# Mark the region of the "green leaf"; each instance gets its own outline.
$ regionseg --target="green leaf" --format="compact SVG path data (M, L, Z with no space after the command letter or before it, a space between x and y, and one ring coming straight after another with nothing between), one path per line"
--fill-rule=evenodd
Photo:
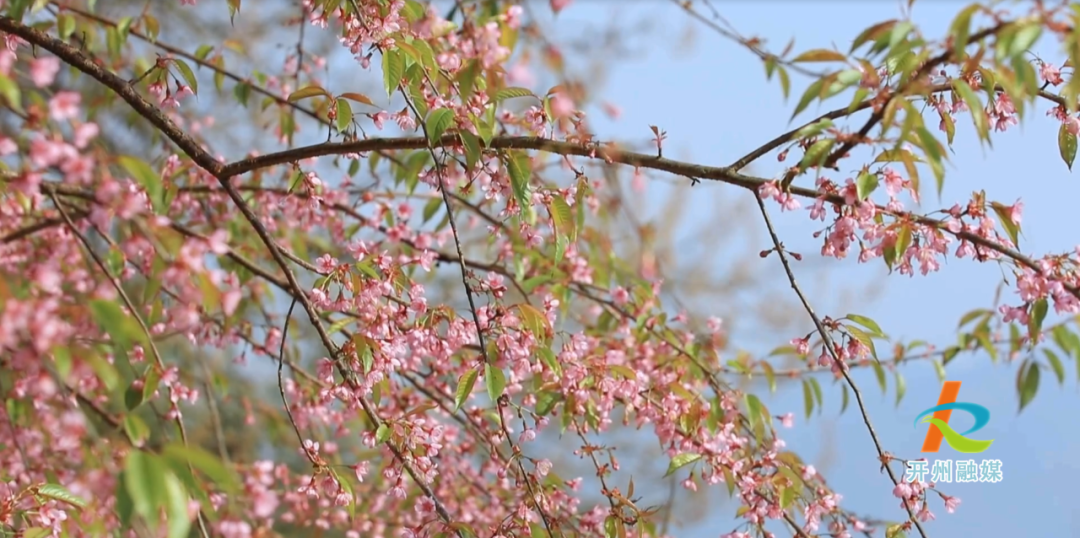
M850 335L868 348L876 361L878 358L875 345L873 341L873 337L865 332L852 326L847 326L846 329Z
M934 367L937 376L940 382L944 382L946 378L946 372L944 366L942 362L937 360L930 361Z
M459 95L464 103L472 97L476 81L481 72L479 63L475 59L468 61L464 67L459 71L456 77L459 88Z
M471 394L479 373L479 368L474 368L459 377L458 384L455 390L454 412L458 411Z
M618 533L618 523L619 521L618 517L613 514L606 517L604 523L604 532L605 538L619 538Z
M526 208L531 206L529 195L529 183L531 176L531 168L528 154L521 151L509 151L507 154L507 168L510 176L513 193L516 201L524 212Z
M188 64L183 59L177 58L173 58L172 61L177 68L185 82L196 96L198 95L198 82L197 78Z
M814 406L814 397L808 382L804 379L802 382L803 394L804 408L807 420L812 414Z
M800 54L790 61L795 62L819 62L842 61L846 61L846 56L839 52L826 49L811 49Z
M517 87L508 87L497 92L493 101L497 104L508 99L524 97L536 97L531 91L525 88Z
M1056 377L1061 385L1063 385L1065 376L1065 372L1063 364L1060 359L1054 351L1048 348L1044 348L1043 351L1047 358Z
M779 80L785 101L789 96L790 90L790 79L789 75L786 70L783 66L778 66L777 71Z
M669 476L679 469L697 461L702 458L702 454L692 453L679 453L670 460L669 466L664 476Z
M372 106L376 106L372 100L368 97L366 95L354 92L344 92L337 97L340 99L347 99L358 103L367 105Z
M541 416L547 416L561 399L560 394L550 391L541 391L537 396L535 411Z
M196 446L186 446L176 443L166 445L162 452L162 456L168 459L185 465L189 464L210 479L217 487L226 492L235 492L241 487L241 482L236 472L225 465L219 458Z
M387 424L385 423L379 425L376 431L375 435L377 442L382 443L386 442L390 438L391 434L391 430Z
M423 223L427 223L443 205L443 200L439 197L432 197L425 205L422 212Z
M772 366L768 361L762 361L758 364L760 364L762 371L766 378L771 393L776 393L776 385L775 372Z
M869 195L872 194L877 187L879 183L877 174L874 174L867 171L863 171L858 176L856 182L857 196L859 200L866 200Z
M764 431L764 425L762 417L763 411L763 407L761 401L756 395L750 394L746 394L744 398L747 406L747 416L751 424L751 428L759 444L762 442Z
M780 496L780 505L782 509L786 510L791 504L794 500L796 496L796 490L795 486L790 486L782 489Z
M823 395L821 387L819 381L814 377L810 377L809 381L818 409L820 415L823 407Z
M123 422L123 427L126 434L133 444L137 447L142 447L149 438L151 433L149 428L142 419L135 414L129 413L125 418Z
M887 392L886 376L883 368L879 361L875 361L871 363L871 365L874 371L876 379L883 394Z
M809 124L798 130L792 139L800 139L815 136L826 130L835 126L832 120L826 118L819 121Z
M896 406L899 407L902 399L906 392L906 383L904 378L899 370L894 370L894 379L896 383L897 389L896 402Z
M212 52L214 48L212 45L205 44L198 47L195 52L194 57L200 61L204 61L206 59L210 52Z
M966 46L967 46L970 33L970 25L972 17L976 11L983 8L978 4L972 4L959 13L950 26L950 33L953 38L953 51L956 60L962 60Z
M799 164L799 170L804 171L813 167L822 165L828 156L835 143L835 139L825 139L817 141L806 150Z
M191 519L188 513L188 507L189 497L180 480L172 472L166 472L164 476L165 496L165 508L168 538L187 538L191 525Z
M886 32L888 32L899 22L895 20L888 20L874 25L862 31L853 41L849 54L852 53L864 44L871 40L876 40Z
M792 120L801 112L807 108L814 98L819 97L822 87L824 83L824 79L819 79L811 84L804 92L791 117Z
M994 201L991 206L994 211L997 215L1000 222L1014 245L1018 245L1018 240L1019 226L1010 219L1010 212L1008 207Z
M397 50L388 50L383 52L382 63L384 82L384 87L389 98L396 90L401 81L405 68L405 58L401 52Z
M980 138L984 139L988 137L989 129L988 120L986 116L983 112L984 108L983 104L974 91L964 80L957 78L952 81L953 88L965 103L968 107L975 128Z
M984 309L975 309L965 314L960 320L957 329L962 328L969 323L981 317L988 317L992 315L991 311Z
M61 40L66 40L74 33L76 25L75 19L71 14L62 13L57 18L57 29Z
M885 334L877 323L873 320L865 316L854 314L849 314L844 318L856 323L869 330L874 337L886 338Z
M156 522L158 510L166 502L165 495L165 477L166 469L157 456L137 450L132 450L126 457L124 468L124 475L125 485L133 504L134 512L147 520Z
M1077 150L1077 135L1070 133L1067 128L1067 125L1064 121L1059 128L1058 137L1058 141L1059 153L1062 159L1065 163L1070 171L1076 158Z
M292 93L287 97L287 101L291 103L317 96L330 97L330 94L320 86L313 84L298 90Z
M841 407L840 414L843 414L849 404L849 395L848 386L845 384L841 385L842 389L842 403Z
M90 300L90 308L93 316L100 327L112 337L114 343L127 350L133 342L143 343L145 339L143 334L135 321L126 315L118 304L104 300Z
M454 121L454 114L451 110L444 108L433 109L429 114L425 123L429 142L431 146L436 146L447 129L453 125Z
M1042 24L1039 22L1033 22L1026 25L1017 31L1009 45L1008 56L1015 58L1027 52L1038 39L1042 31Z
M81 509L86 507L86 501L72 493L62 485L51 483L47 483L37 488L37 493L42 496L66 503Z
M1019 407L1020 412L1033 400L1038 389L1040 377L1040 370L1036 361L1025 361L1027 365L1026 369L1022 367L1019 373L1018 382L1018 387L1020 400Z
M121 156L117 160L127 173L140 185L145 189L156 211L161 211L164 200L162 196L162 183L160 174L153 169L149 164L142 160L129 156Z
M345 99L337 99L335 106L336 108L336 126L339 132L344 132L350 126L353 119L353 112L349 101Z
M1028 327L1029 335L1032 345L1035 345L1040 334L1042 326L1048 311L1048 302L1044 297L1034 302L1031 308Z
M505 375L501 369L495 366L490 363L486 363L484 374L486 387L489 397L493 402L499 398L503 394L506 384L506 380Z
M474 168L479 161L482 155L482 150L479 138L471 132L464 130L460 130L459 134L466 153L466 164L469 169Z

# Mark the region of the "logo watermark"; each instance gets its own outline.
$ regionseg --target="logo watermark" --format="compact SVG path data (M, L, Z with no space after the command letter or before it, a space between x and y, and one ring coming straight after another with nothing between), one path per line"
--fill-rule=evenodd
M915 426L921 423L930 423L921 452L926 453L938 453L943 440L956 451L967 454L982 453L991 447L993 440L971 439L965 436L980 429L989 422L990 412L983 406L968 402L956 402L961 383L957 381L948 381L943 384L937 405L925 410L916 417ZM960 460L943 459L931 461L924 460L908 461L906 476L908 482L919 481L941 483L999 482L1003 480L1001 460L988 458L977 463L974 459ZM975 424L965 432L959 434L948 425L953 410L967 411L975 420Z
M977 462L973 459L963 460L939 459L932 462L925 460L912 460L907 462L906 481L910 483L915 481L941 483L996 483L1003 481L1002 462L997 459L987 459Z

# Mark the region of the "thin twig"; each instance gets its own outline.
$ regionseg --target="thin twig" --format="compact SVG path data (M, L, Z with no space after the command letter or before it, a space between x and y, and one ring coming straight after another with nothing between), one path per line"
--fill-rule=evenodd
M898 481L889 465L891 457L884 451L868 414L859 389L849 374L846 366L840 358L830 335L797 283L786 252L773 226L763 199L756 191L755 197L775 249L779 257L790 285L799 299L820 335L825 346L843 375L848 385L852 389L866 428L870 435L883 466L894 485L898 485ZM917 529L923 538L928 538L910 506L904 505L911 521Z

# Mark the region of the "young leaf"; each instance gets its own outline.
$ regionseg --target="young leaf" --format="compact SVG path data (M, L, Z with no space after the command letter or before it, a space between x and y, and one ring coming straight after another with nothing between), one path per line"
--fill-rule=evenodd
M216 456L196 446L186 446L176 443L166 445L162 452L162 456L177 463L182 463L185 467L189 464L210 479L215 486L226 492L236 492L240 486L241 482L235 471L227 466Z
M459 377L457 388L455 390L455 406L454 411L457 412L468 398L472 391L479 373L479 368L474 368Z
M863 171L858 176L856 182L857 194L858 200L866 200L868 196L874 192L878 185L878 175L867 171Z
M568 237L571 242L576 239L576 220L570 207L566 201L561 195L553 194L551 203L549 209L557 235Z
M874 371L875 376L881 389L883 394L887 394L887 387L886 376L883 368L878 361L873 361L871 365Z
M1044 298L1040 298L1033 303L1031 309L1028 327L1030 340L1032 345L1036 343L1041 331L1042 324L1048 312L1048 301Z
M442 136L446 131L454 123L454 113L450 109L444 108L438 108L430 112L425 123L427 131L429 143L434 147L440 141Z
M152 168L149 164L142 160L131 156L120 156L117 161L133 179L146 190L147 195L154 206L156 210L161 210L164 200L162 196L162 186L161 175Z
M190 67L185 61L179 58L173 58L172 62L176 66L182 77L195 95L198 95L198 81Z
M388 97L393 95L401 81L405 68L405 57L399 50L387 50L383 52L382 62L384 81L384 86Z
M59 484L47 483L37 488L37 493L42 496L46 497L69 504L78 508L86 508L86 501L70 492L69 490Z
M132 500L135 513L145 518L155 517L159 508L166 502L165 495L165 474L168 470L155 455L146 453L139 450L132 450L127 455L124 467L124 479L128 494Z
M164 478L165 492L164 490L167 534L167 538L187 538L191 525L191 519L188 513L189 497L180 480L172 472L166 472Z
M991 207L997 215L1001 223L1014 245L1018 245L1018 238L1019 228L1017 224L1012 221L1009 208L998 202L992 202Z
M846 60L846 56L839 52L826 49L811 49L800 54L790 61L795 62L817 62L840 61Z
M497 104L508 99L523 97L536 97L531 91L525 88L515 87L508 87L497 92L493 101Z
M507 166L511 181L512 188L515 199L523 210L530 205L529 196L529 183L531 176L531 171L528 154L521 151L511 151L507 153Z
M792 120L801 112L808 107L813 100L820 95L820 92L824 83L824 79L819 79L808 86L797 105L791 117Z
M802 382L804 406L806 417L808 420L812 413L814 406L814 397L808 382L804 379Z
M1061 386L1064 382L1065 372L1063 364L1060 359L1054 351L1048 348L1044 348L1043 351L1047 358L1055 375Z
M385 423L379 425L376 431L375 435L377 442L382 443L386 442L390 437L392 432L389 426Z
M443 200L438 197L434 197L425 204L422 214L423 219L423 223L427 223L443 205Z
M343 132L348 128L352 121L353 117L351 106L347 100L343 99L338 99L336 102L336 126L339 132Z
M898 408L905 393L906 391L906 383L904 378L899 370L894 370L894 377L897 388L896 405Z
M317 85L309 85L290 94L287 98L287 102L296 102L305 99L317 96L323 96L328 97L331 95L324 89Z
M1067 166L1070 171L1075 160L1077 152L1077 135L1070 132L1067 127L1067 122L1063 122L1059 128L1058 137L1059 154Z
M344 92L337 97L340 99L347 99L358 103L365 104L371 106L376 106L372 100L365 95L359 93L353 92Z
M469 169L474 168L479 161L482 155L482 150L479 138L474 134L465 130L459 130L458 133L466 152L466 163Z
M869 330L873 336L877 336L883 338L887 337L878 324L870 318L864 316L853 314L848 314L845 318L862 326Z
M1018 385L1020 401L1019 406L1019 411L1022 411L1033 399L1038 389L1040 377L1040 369L1037 362L1033 361L1027 361L1027 369L1021 368L1018 380Z
M499 398L503 393L506 383L505 375L501 369L489 363L485 364L485 383L489 396L493 402Z
M690 453L679 453L670 460L669 466L664 476L669 476L679 469L699 460L702 458L702 454Z

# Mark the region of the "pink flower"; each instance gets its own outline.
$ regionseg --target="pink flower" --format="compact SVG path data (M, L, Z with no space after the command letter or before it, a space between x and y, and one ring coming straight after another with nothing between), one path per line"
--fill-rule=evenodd
M81 101L81 94L70 91L61 91L56 94L49 102L50 117L58 122L76 117L79 111L79 105Z
M790 412L781 417L781 424L786 428L792 428L794 424L794 414Z
M1074 116L1070 115L1065 119L1066 127L1067 131L1071 134L1075 135L1080 134L1080 119Z
M954 513L962 501L957 497L940 494L945 502L945 506L948 513Z
M550 0L550 6L554 13L558 13L567 7L571 4L573 0Z
M1046 82L1054 86L1058 86L1064 82L1061 76L1060 69L1052 64L1043 62L1040 67L1040 76Z
M52 84L60 69L60 63L59 59L53 56L42 56L29 61L29 72L31 80L37 87L44 87Z

